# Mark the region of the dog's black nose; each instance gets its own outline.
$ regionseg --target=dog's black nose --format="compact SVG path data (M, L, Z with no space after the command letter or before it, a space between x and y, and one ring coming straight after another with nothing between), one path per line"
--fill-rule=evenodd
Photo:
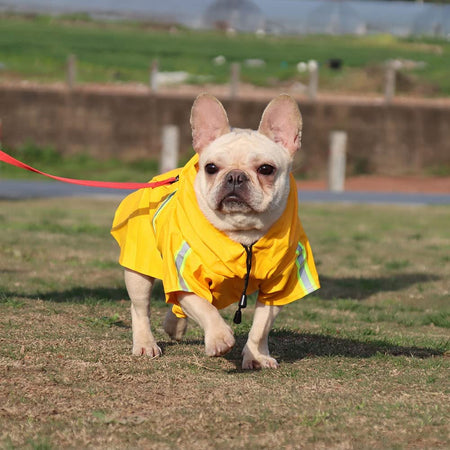
M248 181L248 177L247 176L243 171L237 170L231 170L226 176L226 182L228 186L238 187L244 184L244 183Z

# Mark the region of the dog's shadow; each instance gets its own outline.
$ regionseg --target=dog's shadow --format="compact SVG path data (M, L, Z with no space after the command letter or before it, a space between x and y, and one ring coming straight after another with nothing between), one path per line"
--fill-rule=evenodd
M341 298L362 301L375 294L387 291L397 291L416 284L437 281L441 278L433 274L419 273L407 273L381 277L350 277L344 278L340 277L320 276L321 288L314 295L322 300L333 300ZM75 286L64 290L40 291L29 293L14 291L2 291L4 297L25 297L38 298L59 303L101 303L129 299L125 286L117 287L97 287ZM164 292L161 281L157 280L153 289L152 298L152 303L158 306L164 306Z
M284 329L273 329L268 340L272 355L281 363L293 363L306 358L323 357L343 357L361 359L373 357L378 355L393 356L399 357L403 356L422 359L442 356L444 352L433 348L425 348L413 346L397 346L382 340L361 341L356 339L343 338L311 333L305 333ZM241 371L241 357L240 353L246 341L247 337L245 333L236 334L236 347L225 357L236 365L235 371Z
M356 300L363 300L377 293L389 291L398 291L417 284L431 282L440 280L440 277L432 274L417 272L412 273L396 273L391 275L376 277L332 277L324 275L320 276L321 287L314 295L323 300L333 300L337 298Z
M37 290L33 292L28 292L17 290L4 290L0 292L1 295L6 298L10 297L23 298L34 298L57 303L88 304L97 304L108 303L119 301L129 301L129 297L125 286L115 287L88 287L80 285L65 289L59 290ZM161 307L165 305L163 288L161 283L158 279L152 291L152 304Z

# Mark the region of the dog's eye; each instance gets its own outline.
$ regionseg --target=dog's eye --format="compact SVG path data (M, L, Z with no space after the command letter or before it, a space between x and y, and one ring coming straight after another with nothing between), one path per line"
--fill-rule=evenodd
M275 168L272 166L268 164L263 164L263 165L259 167L257 171L258 171L259 174L267 176L271 175L275 172Z
M214 163L209 163L205 165L205 170L208 174L212 175L218 172L219 169L218 168Z

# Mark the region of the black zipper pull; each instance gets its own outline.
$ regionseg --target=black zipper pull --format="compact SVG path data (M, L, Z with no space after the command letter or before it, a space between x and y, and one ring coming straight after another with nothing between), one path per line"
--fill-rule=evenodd
M240 324L242 319L242 316L241 311L239 308L235 313L233 320L234 323L236 324Z
M253 243L249 246L243 246L247 254L246 263L246 274L244 282L244 287L243 292L241 298L239 302L238 309L235 314L233 320L234 324L240 324L242 319L241 309L245 309L247 306L247 290L251 271L252 261L252 249Z

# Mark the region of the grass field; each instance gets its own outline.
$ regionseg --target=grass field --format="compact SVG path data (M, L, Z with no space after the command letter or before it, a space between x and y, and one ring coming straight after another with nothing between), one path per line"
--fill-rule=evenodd
M26 79L48 82L65 79L64 67L68 55L72 53L78 57L78 79L82 82L135 82L148 83L149 67L152 60L158 59L162 71L188 71L193 77L204 76L209 83L225 83L229 78L231 61L244 63L246 59L262 58L266 64L263 69L242 65L242 80L253 84L280 86L297 81L307 82L307 75L297 73L296 66L299 61L317 60L320 65L320 89L333 92L353 92L357 93L382 92L384 72L383 67L386 60L396 58L425 62L426 68L404 71L400 74L397 87L400 93L439 96L450 96L450 42L444 40L422 39L406 39L385 35L361 37L343 36L275 36L258 37L251 35L241 35L230 37L218 32L197 32L181 29L176 32L158 29L145 24L93 22L84 17L78 18L38 16L34 17L0 16L0 61L3 67L0 71L0 81ZM342 58L343 70L333 71L326 66L329 58ZM218 55L226 56L227 63L221 66L214 65L211 60Z
M156 360L132 356L129 304L117 260L118 251L108 231L117 201L67 200L0 201L0 447L39 449L78 448L221 448L378 448L449 448L450 393L449 374L450 358L450 229L449 207L404 207L341 205L302 205L301 214L313 247L323 288L317 293L284 309L270 337L271 349L282 365L277 371L241 372L239 353L250 325L251 311L246 311L242 325L236 326L237 346L226 358L211 359L204 356L201 331L191 323L185 343L169 343L160 324L166 311L160 286L153 304L153 326L165 356ZM223 314L231 322L233 309Z

